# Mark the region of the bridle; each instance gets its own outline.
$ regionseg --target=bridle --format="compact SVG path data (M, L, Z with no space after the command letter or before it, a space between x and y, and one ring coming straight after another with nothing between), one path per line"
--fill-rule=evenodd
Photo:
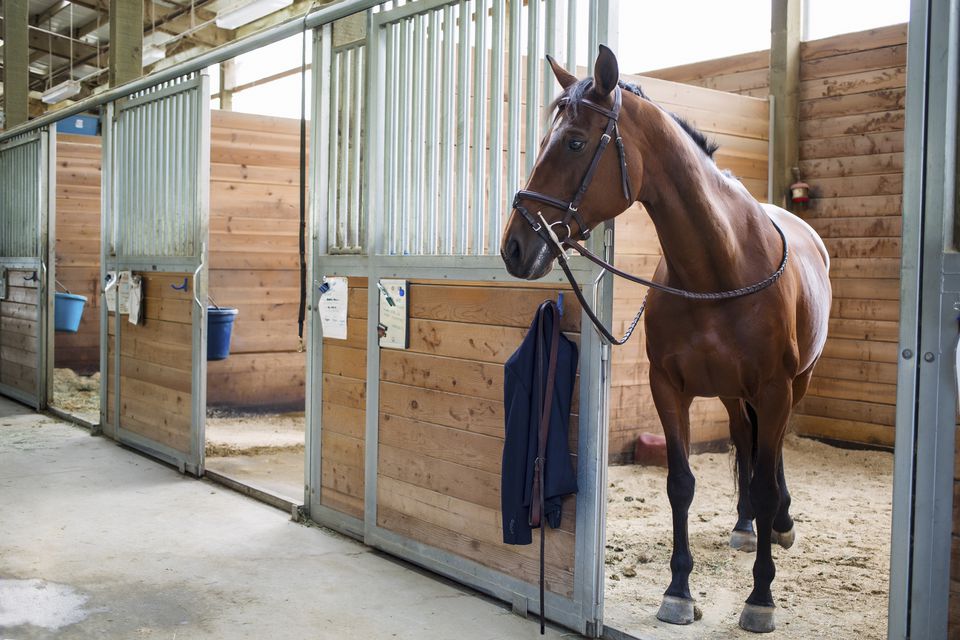
M578 209L589 187L604 152L611 140L615 140L619 157L623 194L629 205L634 202L631 192L623 143L619 131L618 123L622 100L621 88L618 84L613 93L614 103L610 110L583 97L577 105L586 107L609 118L603 135L578 189L569 202L535 191L522 189L516 193L512 205L551 250L561 267L583 309L602 337L611 344L621 345L628 341L645 310L646 298L621 339L615 338L601 322L583 296L580 286L572 274L567 261L566 249L571 249L612 274L647 287L685 298L701 300L722 300L746 296L769 287L781 277L788 261L789 251L786 237L780 226L770 217L771 222L781 238L783 248L782 259L777 269L762 281L737 289L718 292L693 292L672 287L623 272L576 241L589 239L590 233ZM535 218L520 200L533 200L564 211L564 217L560 221L549 223L539 210ZM562 226L567 230L564 239L560 239L552 227ZM573 236L570 224L574 220L578 227L578 236ZM564 98L559 104L569 104L569 98Z

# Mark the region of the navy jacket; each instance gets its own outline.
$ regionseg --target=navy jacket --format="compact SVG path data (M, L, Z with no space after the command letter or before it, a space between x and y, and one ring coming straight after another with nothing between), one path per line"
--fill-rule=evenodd
M504 544L531 544L532 538L529 517L535 462L538 446L538 432L543 389L537 388L536 360L540 357L545 379L552 332L552 314L537 314L519 349L506 361L504 386L505 412L505 438L502 463L501 496ZM545 519L554 529L560 525L562 496L577 492L576 472L572 465L568 443L568 429L578 358L577 346L561 333L559 343L557 367L544 471ZM542 322L544 326L544 346L539 350L537 336Z

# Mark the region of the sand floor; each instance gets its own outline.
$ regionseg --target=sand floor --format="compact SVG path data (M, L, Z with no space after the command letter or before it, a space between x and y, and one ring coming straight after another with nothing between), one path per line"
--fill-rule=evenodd
M784 450L787 483L791 493L797 541L789 551L774 547L777 576L772 588L777 608L777 638L873 639L886 637L893 455L885 452L847 450L789 435ZM756 638L736 626L741 608L752 586L753 555L734 551L727 546L736 511L731 455L708 453L691 456L691 466L698 482L689 520L690 539L695 565L690 581L691 591L704 618L684 628L660 622L654 617L670 577L669 560L672 547L671 515L666 492L666 469L625 465L609 468L606 562L605 624L642 638Z

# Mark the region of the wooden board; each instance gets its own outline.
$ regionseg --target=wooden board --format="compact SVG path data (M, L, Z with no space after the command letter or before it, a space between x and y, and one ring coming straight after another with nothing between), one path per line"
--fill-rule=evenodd
M0 383L35 397L38 391L38 384L39 310L39 300L38 289L35 281L26 279L32 277L33 271L16 270L12 269L7 271L7 297L0 301Z

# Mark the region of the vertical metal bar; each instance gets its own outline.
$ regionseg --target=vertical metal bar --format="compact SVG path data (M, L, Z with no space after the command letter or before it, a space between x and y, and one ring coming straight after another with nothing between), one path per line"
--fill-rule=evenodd
M330 73L330 85L331 105L329 123L330 121L330 143L327 151L329 164L328 174L330 187L327 194L327 208L326 212L328 235L328 251L340 246L337 237L337 219L338 211L337 206L338 166L338 155L340 141L339 114L340 93L339 84L341 56L336 52L332 58Z
M355 47L355 70L353 102L354 106L353 145L353 174L351 180L353 187L352 218L352 249L359 251L363 242L363 218L361 212L361 161L363 157L361 150L361 125L363 114L363 83L365 71L365 64L364 47Z
M478 256L483 253L484 230L483 225L485 194L485 151L487 142L486 138L487 62L486 32L487 0L475 0L475 25L473 54L474 58L473 97L473 133L472 140L473 148L472 177L473 195L471 205L472 228L471 253Z
M421 240L423 233L423 208L424 196L422 188L424 173L424 119L425 111L423 102L424 82L424 60L423 43L424 39L423 16L418 14L412 18L414 29L413 33L412 94L413 98L412 147L412 155L411 159L413 167L412 186L412 210L413 222L410 243L411 253L418 255L423 253Z
M521 2L509 2L508 54L508 99L507 153L506 192L510 198L519 189L520 171L520 154L522 146L520 126L521 110L521 47Z
M455 109L455 35L456 31L455 16L455 7L447 4L444 8L443 27L443 63L441 93L442 97L441 112L441 179L439 240L438 252L442 254L449 254L452 250L451 230L453 226L452 221L455 214L453 195L453 169L456 126Z
M400 238L399 255L410 255L410 244L411 190L416 187L411 184L411 151L414 147L413 141L406 133L410 131L412 114L411 104L412 94L410 87L411 76L412 52L411 44L413 27L412 19L405 19L400 24L400 49L401 53L399 90L400 98L400 114L398 130L398 155L396 159L387 161L400 163L398 181L400 192L395 215L399 218Z
M501 213L503 206L501 189L502 185L504 161L503 154L503 117L504 111L503 82L503 52L501 44L503 40L504 4L506 0L493 0L491 43L491 79L490 100L489 171L489 188L486 226L488 234L486 250L486 254L495 255L499 253L499 245L501 221Z
M341 65L342 79L340 106L340 119L341 137L340 146L338 212L337 217L337 246L346 249L349 244L347 236L347 222L350 214L349 209L350 200L349 195L350 158L351 125L350 118L351 114L353 50L349 48L341 53L343 64Z
M530 0L527 6L527 28L526 103L526 135L525 139L526 165L526 173L528 177L538 153L539 111L539 87L538 76L540 48L539 13L539 6L542 0Z
M437 133L438 123L437 112L440 100L438 77L439 48L440 40L439 26L440 10L435 9L429 12L429 30L427 36L426 77L427 83L425 94L428 101L426 127L426 177L425 181L426 211L426 228L421 249L426 255L435 255L437 251L437 188L438 138Z
M388 203L395 203L396 183L396 162L395 158L396 138L398 128L396 124L397 115L396 106L396 71L395 67L396 57L396 27L392 23L383 27L385 44L385 85L382 102L385 106L384 156L387 160L386 173L384 183L384 201ZM396 231L394 207L390 206L386 213L385 231L386 235L386 254L395 254ZM367 53L372 56L372 51Z
M579 76L577 66L577 33L578 17L577 13L578 9L577 4L577 0L568 0L567 5L567 21L566 68L573 74Z
M457 97L457 187L456 201L458 211L456 228L457 242L456 254L461 255L467 254L469 209L469 129L470 57L471 50L469 30L471 5L465 0L461 0L458 9L459 23Z
M558 54L557 47L558 34L557 19L557 0L545 0L545 39L544 52L556 58ZM543 70L541 77L542 84L539 107L540 113L545 113L545 108L549 104L551 95L554 91L555 81L548 63L544 57L538 57ZM545 117L541 124L540 135L545 135L549 126L549 117Z

